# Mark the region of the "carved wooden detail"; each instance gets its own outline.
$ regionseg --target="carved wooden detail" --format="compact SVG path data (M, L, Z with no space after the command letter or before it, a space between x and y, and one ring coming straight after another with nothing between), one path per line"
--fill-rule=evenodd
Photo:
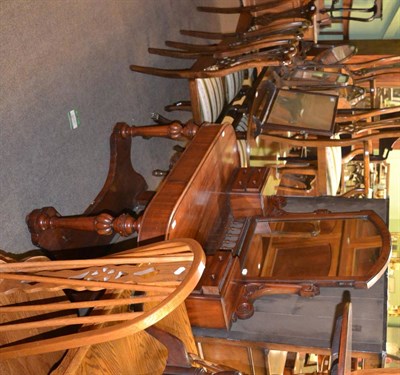
M137 126L129 125L125 123L118 123L119 132L122 138L133 137L139 136L147 138L152 137L164 137L172 139L177 139L184 138L191 139L195 136L200 126L196 124L190 120L184 124L179 121L173 121L168 124L157 125Z
M58 229L58 228L79 230L84 231L95 232L99 235L106 236L116 233L124 237L127 237L136 232L137 232L140 226L140 218L136 219L131 215L125 213L115 217L105 212L95 216L88 216L78 217L74 216L70 217L63 217L52 207L46 207L41 209L37 209L31 212L27 218L28 227L32 235L32 242L37 245L40 245L37 240L42 231Z
M303 297L313 297L320 294L319 287L313 284L271 284L267 282L260 282L258 283L250 283L246 284L241 288L239 301L237 305L233 319L239 318L240 319L247 319L254 315L254 303L257 299L267 295L280 294L296 294Z

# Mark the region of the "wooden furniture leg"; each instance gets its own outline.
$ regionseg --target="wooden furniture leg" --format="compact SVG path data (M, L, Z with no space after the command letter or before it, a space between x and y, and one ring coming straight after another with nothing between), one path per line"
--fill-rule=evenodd
M93 215L106 211L114 214L118 214L128 209L133 210L140 204L145 203L147 186L146 182L142 176L133 169L131 162L131 139L127 137L121 137L122 124L117 124L114 128L110 138L110 160L108 176L101 191L83 214L84 216ZM41 209L36 209L29 214L26 219L31 235L33 244L51 252L51 256L57 259L97 257L107 254L107 248L113 237L109 236L98 236L92 233L77 231L70 229L50 228L46 231L42 230L44 217L59 217L58 211L51 207L46 207ZM78 252L73 252L72 249L82 249Z
M102 189L93 202L80 217L73 217L76 224L72 226L63 221L60 214L52 206L34 210L27 216L26 221L31 234L33 244L50 252L51 257L57 259L76 259L97 257L106 255L109 251L109 247L115 232L123 233L119 230L109 230L110 220L109 215L117 216L123 214L132 213L139 207L146 205L151 198L153 193L148 191L146 182L142 176L134 170L131 160L131 138L135 136L150 137L167 137L173 139L184 137L192 138L198 129L197 125L191 122L184 124L176 121L165 125L145 126L130 126L125 123L116 123L110 138L110 164L107 179ZM95 222L86 220L88 216L96 217ZM105 235L99 237L99 233ZM127 218L126 214L121 216ZM90 232L93 228L96 231Z
M178 338L170 333L163 330L155 326L152 326L145 330L168 348L167 364L163 374L167 375L190 374L209 374L240 375L240 372L228 367L219 365L203 360L195 355L187 352L183 342Z

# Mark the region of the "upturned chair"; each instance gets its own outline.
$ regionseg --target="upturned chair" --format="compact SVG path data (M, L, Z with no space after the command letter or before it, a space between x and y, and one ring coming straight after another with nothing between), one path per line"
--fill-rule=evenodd
M290 43L283 43L279 46L263 51L250 53L234 57L224 57L210 60L208 64L201 67L195 67L191 69L166 69L149 67L134 65L129 65L132 71L164 77L171 78L186 78L186 79L222 77L231 73L251 68L262 68L266 66L279 66L289 64L292 58L297 52L296 46Z
M213 40L222 40L231 39L233 44L235 42L238 43L254 40L258 40L265 37L273 36L277 34L290 34L294 32L304 32L311 26L311 22L308 20L300 18L284 18L273 21L266 27L258 25L253 26L244 31L224 32L203 31L183 29L179 32L183 35L199 38ZM189 48L196 48L196 45L186 44L185 46L189 45Z
M169 49L149 48L149 52L177 58L196 58L197 61L192 68L208 71L215 73L217 66L208 66L213 61L226 61L244 58L249 59L254 53L258 56L266 55L283 46L293 43L293 51L300 38L300 33L303 27L310 25L304 21L285 21L269 28L260 28L243 33L232 34L233 36L224 36L218 44L204 45L166 41L167 46L177 49ZM212 122L221 121L228 110L227 106L236 98L236 102L241 99L252 82L256 69L241 70L220 77L200 78L189 78L190 100L180 101L166 107L166 111L181 110L192 111L194 120L199 123L206 121ZM162 72L170 75L171 71ZM147 70L150 75L152 71ZM189 73L188 69L185 73ZM235 97L240 93L239 97Z
M313 112L304 107L304 93L288 90L277 90L271 81L264 81L259 85L255 94L249 116L248 139L249 145L254 145L254 138L260 138L269 142L284 145L289 149L294 147L307 150L314 149L316 153L285 159L298 165L288 165L278 169L285 178L297 175L310 176L316 185L300 182L293 184L300 190L296 193L316 195L337 195L340 184L344 182L344 165L356 156L362 157L363 169L363 186L361 190L357 186L354 191L368 196L370 189L370 157L372 140L376 139L399 138L400 114L399 107L386 108L354 114L337 114L329 95L313 93L310 100L309 105L317 101L320 94L325 106L329 106L332 112L329 117L314 119ZM366 122L379 115L389 115L395 117L378 121ZM342 156L342 148L351 150ZM252 164L250 152L248 163ZM282 122L287 113L287 121ZM324 114L329 113L326 107Z
M328 13L331 20L344 20L364 22L370 22L377 18L382 18L383 12L383 0L374 0L370 2L369 7L368 4L365 8L353 7L354 6L347 7L343 7L338 6L339 0L332 0L329 8L325 8L320 10L321 13ZM365 17L357 17L351 16L351 12L356 12L365 14Z
M188 111L192 112L194 121L200 124L204 122L218 122L221 118L222 113L228 108L236 97L244 95L246 89L251 83L253 79L253 69L244 71L242 70L228 75L224 77L209 78L189 80L190 100L177 102L166 106L165 109L167 112L176 111ZM157 122L158 116L152 118Z
M382 58L375 59L360 63L355 63L343 61L337 61L331 60L332 62L327 66L323 63L318 63L313 66L304 66L304 68L308 69L310 68L314 70L329 70L330 72L334 71L339 74L343 74L349 77L347 84L350 84L358 86L367 86L369 95L370 95L371 108L379 107L376 102L376 93L377 87L381 78L386 75L392 75L393 78L398 77L400 78L400 56L391 56ZM340 50L341 45L336 48Z
M1 293L2 304L0 308L3 323L0 327L1 334L0 360L59 351L96 344L125 337L147 328L162 319L183 302L197 284L205 267L205 256L200 245L192 239L167 241L123 252L104 258L86 260L42 261L13 262L0 264ZM57 301L58 291L67 290L79 292L79 299ZM143 304L152 304L149 309L143 308Z
M303 193L300 188L298 193L309 195L336 195L341 194L345 196L357 195L370 196L371 181L370 180L370 150L369 141L389 138L400 139L400 130L396 129L392 130L384 130L374 131L373 134L365 134L346 139L329 139L318 137L314 139L298 139L285 137L274 135L261 135L270 141L276 142L297 147L315 148L316 152L315 156L311 156L311 159L300 159L300 164L292 168L283 167L280 171L282 174L297 175L309 175L316 177L313 186L309 185L309 190ZM354 187L351 191L345 191L344 186L344 174L345 166L357 155L362 156L362 173L363 179L359 185ZM346 148L350 146L355 147L348 155L342 156L342 148ZM291 189L290 192L295 193L296 189Z
M368 61L364 63L348 64L344 64L344 71L351 76L353 82L357 85L367 85L370 98L370 107L375 108L379 107L377 92L377 88L379 85L380 79L387 75L391 75L393 79L397 78L400 79L400 56L392 56Z
M185 78L189 80L190 100L180 101L166 107L166 111L179 110L192 110L194 121L199 124L205 121L215 122L223 119L223 112L240 91L243 85L243 78L246 74L250 78L245 85L251 84L252 72L267 66L276 66L289 63L297 52L301 31L310 25L309 21L303 20L291 20L285 19L272 22L271 27L252 27L245 16L243 22L239 22L235 33L213 35L208 33L183 31L183 35L221 37L219 44L205 45L166 41L166 45L175 49L149 48L149 52L171 57L197 59L192 68L173 70L131 65L130 69L137 72L171 78ZM154 119L159 119L158 114Z
M204 12L228 14L233 14L237 13L244 14L246 13L252 15L252 25L261 25L266 26L273 21L279 19L292 17L293 18L305 18L311 20L317 9L314 0L311 0L304 4L300 0L294 3L291 1L268 1L261 4L248 6L232 7L215 7L201 6L197 7L198 10Z
M327 17L327 22L321 26L324 26L320 31L320 35L336 35L335 39L349 40L350 21L370 22L377 18L382 18L382 0L374 0L374 3L370 2L365 8L353 8L353 6L345 7L340 7L338 0L332 0L330 6L326 6L325 8L320 10L320 14ZM330 26L340 24L340 28L331 29ZM352 11L357 12L358 17L352 16ZM348 2L347 4L352 4L352 2Z
M291 0L285 0L281 1L277 0L265 0L252 5L243 5L235 7L224 7L202 6L197 7L198 10L204 12L226 14L244 13L246 12L250 13L255 14L262 12L271 12L278 13L296 8L304 4L304 1L298 0L295 1Z
M154 54L178 58L195 59L204 56L211 56L217 59L232 57L236 57L256 51L266 51L274 47L286 45L293 43L301 39L301 34L296 30L290 32L260 37L253 40L245 40L239 41L235 40L231 42L225 39L223 44L192 44L173 41L166 41L165 44L169 47L176 48L174 49L149 48L147 52Z
M252 72L258 68L262 68L266 66L276 66L289 63L291 59L297 52L297 48L289 43L283 43L280 41L276 43L281 45L258 52L246 53L239 56L226 56L222 55L218 58L203 56L190 68L173 70L131 65L130 68L132 71L164 77L171 78L184 78L189 80L190 101L179 102L167 108L170 110L183 109L192 111L194 121L200 124L205 121L215 122L221 114L224 107L231 102L243 86L243 80L246 74L251 80Z

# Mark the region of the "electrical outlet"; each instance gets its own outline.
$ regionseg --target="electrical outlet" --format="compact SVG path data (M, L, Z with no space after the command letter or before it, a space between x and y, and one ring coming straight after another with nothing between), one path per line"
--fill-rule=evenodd
M80 123L79 116L78 118L78 113L76 110L72 110L68 112L68 117L71 130L76 129L79 127Z

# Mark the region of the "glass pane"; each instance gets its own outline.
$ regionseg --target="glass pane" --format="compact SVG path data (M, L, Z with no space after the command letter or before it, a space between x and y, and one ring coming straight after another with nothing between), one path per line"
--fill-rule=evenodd
M316 277L361 276L367 274L374 265L381 254L382 244L381 236L373 223L368 220L358 218L354 219L307 220L279 222L258 221L247 245L243 267L244 273L247 277L296 278L306 279Z

